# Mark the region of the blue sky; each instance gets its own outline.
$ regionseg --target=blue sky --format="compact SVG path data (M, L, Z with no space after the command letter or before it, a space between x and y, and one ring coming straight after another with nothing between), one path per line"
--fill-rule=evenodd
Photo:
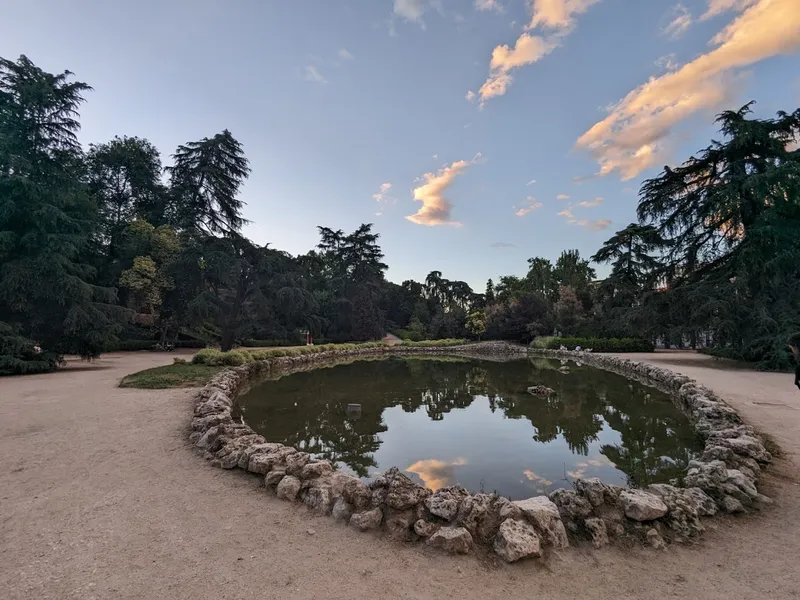
M589 257L609 235L633 220L640 182L706 145L714 134L713 114L755 99L758 117L800 107L800 0L408 0L119 0L0 0L4 24L0 56L14 58L23 53L51 73L68 69L94 87L82 111L82 142L103 142L116 135L145 136L160 148L165 164L178 144L229 129L243 143L253 171L243 193L250 238L293 253L304 253L317 243L316 225L353 230L362 222L375 222L393 280L422 279L433 269L482 289L488 277L524 273L528 256L556 258L563 248L576 248Z

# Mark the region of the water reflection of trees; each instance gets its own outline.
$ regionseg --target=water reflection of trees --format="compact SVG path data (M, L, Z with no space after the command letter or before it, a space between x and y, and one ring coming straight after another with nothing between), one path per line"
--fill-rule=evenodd
M561 436L573 453L588 456L590 444L597 440L605 424L620 434L620 444L602 446L600 452L625 473L630 484L640 486L674 477L686 467L694 447L693 435L688 423L667 398L616 375L586 367L573 367L569 376L557 372L558 362L546 361L529 362L439 361L408 359L357 362L332 368L299 373L256 387L241 400L248 422L272 441L277 439L333 461L342 462L364 478L375 465L374 454L382 443L378 436L388 429L383 419L385 409L397 406L409 414L423 408L431 420L440 421L452 410L468 408L474 401L488 401L491 411L501 410L508 419L527 419L535 429L532 439L545 444ZM527 386L541 383L557 391L551 398L537 398L527 393ZM347 403L361 403L360 417L351 419L346 413Z

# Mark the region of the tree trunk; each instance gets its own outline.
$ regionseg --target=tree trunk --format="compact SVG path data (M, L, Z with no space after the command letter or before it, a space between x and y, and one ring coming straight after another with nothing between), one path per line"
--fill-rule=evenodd
M225 327L223 330L221 340L221 351L226 352L232 349L234 342L234 332L233 328Z

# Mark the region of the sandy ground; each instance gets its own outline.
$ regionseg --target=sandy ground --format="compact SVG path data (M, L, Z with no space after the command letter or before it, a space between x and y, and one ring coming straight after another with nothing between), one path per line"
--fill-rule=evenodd
M325 518L310 517L304 508L271 498L248 475L211 468L186 442L191 392L118 389L117 382L127 373L172 361L173 354L136 353L108 355L90 367L75 365L57 374L0 379L0 599L236 599L481 598L609 599L613 598L784 599L800 597L800 468L800 395L788 375L725 370L707 357L683 353L648 355L640 357L688 374L722 394L754 425L771 434L786 452L764 480L764 491L775 498L776 504L761 514L720 520L695 546L670 547L667 551L573 548L547 561L505 566L472 557L454 558L368 534L361 534Z

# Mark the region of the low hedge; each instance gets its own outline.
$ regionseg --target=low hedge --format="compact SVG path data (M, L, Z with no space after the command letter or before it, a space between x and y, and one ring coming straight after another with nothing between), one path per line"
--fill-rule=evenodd
M464 339L456 339L453 338L449 339L430 340L414 341L404 341L403 346L419 347L443 347L463 345L468 342Z
M281 347L302 345L306 343L304 339L284 340L279 339L265 340L248 339L241 342L241 346L248 348L271 347Z
M402 340L407 341L419 342L424 340L424 336L422 333L406 329L395 329L390 332Z
M559 349L562 345L569 350L573 350L578 346L585 350L590 349L594 352L615 353L654 352L655 348L653 343L648 340L633 338L544 338L547 349ZM530 347L541 348L541 341L538 345L535 339Z
M330 351L337 352L345 352L360 348L375 348L387 346L382 342L367 342L356 344L330 344L310 346L295 348L274 348L259 350L244 350L240 349L223 352L216 349L207 348L200 351L193 357L192 364L204 364L212 366L240 366L255 361L259 361L288 356L300 356Z

